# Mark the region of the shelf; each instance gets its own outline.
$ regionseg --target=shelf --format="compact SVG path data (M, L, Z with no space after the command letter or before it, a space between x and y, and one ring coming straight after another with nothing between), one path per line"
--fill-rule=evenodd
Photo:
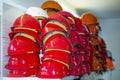
M2 80L62 80L60 79L46 79L35 77L25 77L19 78L15 78L3 77Z
M16 78L6 77L2 77L2 80L72 80L78 77L76 76L67 76L67 77L60 79L61 78L53 79L48 78L50 79L48 79L35 77L26 77Z

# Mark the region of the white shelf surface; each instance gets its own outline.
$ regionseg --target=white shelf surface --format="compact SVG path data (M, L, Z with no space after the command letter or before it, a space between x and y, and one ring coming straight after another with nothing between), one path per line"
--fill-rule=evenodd
M79 76L68 76L61 79L59 78L56 79L55 77L54 79L50 78L45 78L47 79L43 78L33 77L19 77L15 78L11 77L2 77L2 79L0 79L1 80L72 80L78 77Z
M28 77L16 78L4 77L3 76L2 80L62 80L60 79L46 79L35 77Z

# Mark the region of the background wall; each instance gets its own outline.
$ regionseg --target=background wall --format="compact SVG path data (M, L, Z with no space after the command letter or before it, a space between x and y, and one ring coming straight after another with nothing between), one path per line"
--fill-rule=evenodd
M104 75L102 76L106 79L104 80L119 80L120 78L120 74L119 76L120 72L120 18L111 18L113 19L109 18L107 19L99 19L101 27L102 27L102 30L101 35L105 41L107 45L107 49L111 51L112 53L113 58L115 59L114 64L115 68L112 72L108 72ZM110 79L111 78L113 79Z

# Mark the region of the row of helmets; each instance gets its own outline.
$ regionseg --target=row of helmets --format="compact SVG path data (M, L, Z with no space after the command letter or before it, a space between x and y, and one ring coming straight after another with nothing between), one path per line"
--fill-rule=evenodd
M65 11L63 11L61 6L56 1L50 0L45 2L41 5L41 8L34 7L30 7L26 12L26 13L20 16L14 21L13 26L12 28L11 26L11 31L9 34L10 39L10 43L8 47L8 54L9 58L8 62L5 66L9 71L10 72L6 75L9 77L20 77L37 76L40 78L61 78L72 75L73 76L81 76L85 74L88 74L92 72L102 72L104 71L113 69L114 67L112 63L112 57L107 55L106 45L104 41L99 35L100 28L97 19L93 14L89 13L84 13L81 17L81 19L77 17L76 17L69 12ZM109 61L107 59L108 57Z

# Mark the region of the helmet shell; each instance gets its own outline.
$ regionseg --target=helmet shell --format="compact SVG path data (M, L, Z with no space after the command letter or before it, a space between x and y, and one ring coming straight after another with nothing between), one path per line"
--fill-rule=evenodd
M38 19L36 19L30 15L28 14L24 14L20 16L14 21L13 26L14 27L23 27L39 30L37 31L41 32L41 28L39 22L36 20Z
M36 76L38 72L39 68L38 67L34 67L34 68L20 69L13 69L9 71L9 74L7 74L7 77L25 77Z
M41 64L40 63L39 55L34 53L32 54L26 54L22 55L24 54L14 55L10 56L9 60L8 61L8 65L7 63L5 67L8 69L25 69L30 68L37 67Z
M8 47L8 55L20 54L31 53L39 53L39 49L35 42L34 42L28 38L22 36L18 36L16 37L12 40L11 41ZM28 46L31 45L33 46Z
M59 62L52 60L47 60L43 61L43 62L40 67L38 74L38 77L41 78L62 78L69 75L69 70L67 66Z
M84 12L81 16L81 19L83 23L88 24L98 24L98 22L97 18L94 14L87 12L85 14Z

